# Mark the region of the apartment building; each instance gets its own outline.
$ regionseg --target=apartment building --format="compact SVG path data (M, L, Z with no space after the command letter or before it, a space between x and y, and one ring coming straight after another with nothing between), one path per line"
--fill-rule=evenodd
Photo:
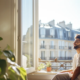
M42 24L40 20L39 25L39 58L41 59L40 62L41 62L45 61L43 62L49 61L54 61L57 57L58 62L59 61L62 61L61 64L64 60L65 62L68 61L70 62L64 63L69 66L70 65L72 65L72 61L73 57L76 52L73 47L73 44L75 37L76 34L80 34L80 31L76 30L74 30L72 29L72 25L71 23L67 24L65 24L65 21L60 22L56 25L55 26L55 21L54 20L50 21L51 22L44 24L43 22ZM53 64L53 62L52 62L52 66Z

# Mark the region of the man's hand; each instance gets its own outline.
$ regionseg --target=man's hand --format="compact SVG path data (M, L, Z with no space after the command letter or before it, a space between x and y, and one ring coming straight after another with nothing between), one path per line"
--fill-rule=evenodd
M72 74L73 74L73 71L68 72Z
M72 74L73 72L73 70L63 70L65 71L61 71L60 73L64 73L68 72Z

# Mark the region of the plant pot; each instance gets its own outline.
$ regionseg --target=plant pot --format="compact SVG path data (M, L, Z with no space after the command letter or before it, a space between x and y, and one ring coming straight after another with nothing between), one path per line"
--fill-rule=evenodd
M5 74L7 65L6 60L2 59L0 59L0 63L1 73L0 74L3 75Z
M51 67L47 67L47 72L50 72L51 71Z

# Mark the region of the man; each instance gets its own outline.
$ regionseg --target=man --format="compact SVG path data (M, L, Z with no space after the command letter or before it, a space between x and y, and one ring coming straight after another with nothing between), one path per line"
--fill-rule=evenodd
M80 80L80 34L76 35L74 43L74 50L75 48L77 53L74 55L73 62L73 64L72 69L68 70L61 71L60 74L55 75L55 77L51 80Z

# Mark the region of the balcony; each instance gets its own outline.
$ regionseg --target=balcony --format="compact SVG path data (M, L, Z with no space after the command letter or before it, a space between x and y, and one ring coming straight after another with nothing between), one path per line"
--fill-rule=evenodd
M46 49L46 46L44 45L40 45L40 49Z
M55 35L51 35L48 37L52 38L55 38Z
M64 49L68 49L68 47L66 46L64 46Z
M68 40L71 40L71 37L68 37Z
M64 46L59 46L59 49L64 49Z
M54 45L50 45L49 48L51 49L55 49L55 46Z
M70 46L67 48L70 50L73 48Z
M58 60L72 60L72 57L58 57Z
M63 36L60 36L60 39L63 39Z
M41 57L41 60L46 60L46 57Z
M54 57L50 57L49 60L54 60L56 58Z

